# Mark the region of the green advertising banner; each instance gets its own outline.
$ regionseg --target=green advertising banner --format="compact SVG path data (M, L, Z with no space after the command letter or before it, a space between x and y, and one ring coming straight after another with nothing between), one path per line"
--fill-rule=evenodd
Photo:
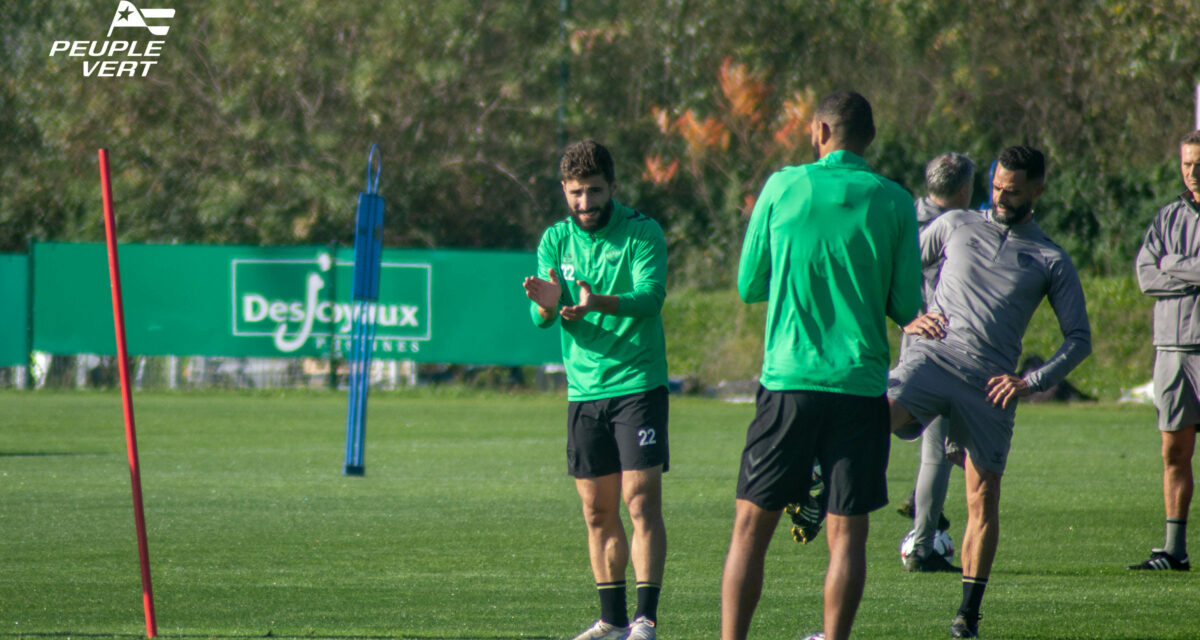
M29 315L28 311L29 297L28 257L24 255L0 254L0 297L4 310L0 315L0 366L14 366L28 364L30 348L28 342Z
M130 354L278 357L340 357L347 353L354 320L351 298L353 250L322 247L245 247L176 245L120 245L119 250L127 338ZM520 282L536 268L533 253L448 250L384 250L378 301L368 308L377 325L372 357L467 364L525 365L561 362L558 332L535 328ZM40 243L34 246L34 348L54 353L114 353L115 347L105 247L101 244Z

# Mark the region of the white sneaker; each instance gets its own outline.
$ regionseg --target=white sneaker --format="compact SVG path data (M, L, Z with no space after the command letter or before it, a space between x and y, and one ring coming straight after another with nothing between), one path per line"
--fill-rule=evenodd
M628 640L656 640L656 626L655 622L643 616L639 616L631 624Z
M821 633L817 633L804 637L803 640L825 640L825 636L823 632Z
M625 640L628 636L630 632L630 627L618 627L598 619L591 627L572 640Z

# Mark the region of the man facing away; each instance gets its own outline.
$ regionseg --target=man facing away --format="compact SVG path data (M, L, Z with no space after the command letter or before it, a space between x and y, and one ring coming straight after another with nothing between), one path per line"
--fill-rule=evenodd
M827 536L829 560L824 589L824 632L829 640L847 639L865 585L868 514L887 503L885 474L890 444L885 394L889 353L885 316L903 325L921 311L921 279L913 199L903 188L871 171L862 156L876 134L870 104L858 93L838 91L822 99L814 114L810 132L818 162L785 168L770 177L757 200L746 235L738 273L739 294L746 303L768 302L764 359L755 417L749 427L739 473L733 530L722 581L722 640L744 640L761 593L766 551L784 506L808 494L813 459L820 463L830 490Z
M957 572L950 562L933 551L933 540L937 529L950 527L942 514L953 459L962 460L962 450L946 439L946 425L943 419L935 418L922 434L921 458L916 478L916 487L900 508L900 514L912 518L914 526L914 552L904 558L904 570L914 572ZM967 209L971 197L975 165L967 156L953 152L946 152L932 159L926 166L926 196L917 199L914 204L919 232L948 210ZM813 491L820 491L818 495L788 506L785 511L792 515L794 539L806 544L815 538L826 516L825 505L829 499L823 483L815 482ZM941 265L936 263L923 268L923 292L925 301L932 299ZM901 344L901 351L915 338L904 333ZM821 478L820 464L814 466L814 478Z
M1141 291L1155 298L1153 342L1157 350L1153 380L1163 463L1163 492L1166 520L1164 547L1152 549L1149 560L1127 567L1131 569L1188 571L1190 567L1186 544L1186 527L1194 486L1192 466L1200 408L1197 393L1200 388L1200 235L1200 141L1200 131L1193 131L1182 138L1180 145L1181 171L1186 189L1177 199L1160 210L1148 230L1136 260L1136 273Z
M562 184L570 215L547 229L538 247L538 275L524 279L534 324L547 329L561 316L561 343L568 384L567 471L574 476L588 533L589 557L601 604L601 618L574 640L654 640L666 551L666 534L662 517L661 480L669 465L667 368L661 311L667 279L667 254L664 236L658 223L612 199L615 176L610 152L592 139L568 145L559 164ZM636 578L637 608L631 625L627 615L625 571L631 559ZM635 531L628 541L619 515L623 497Z
M967 517L962 546L963 599L949 630L952 638L977 638L980 606L998 545L1000 485L1011 443L1017 399L1058 383L1091 352L1090 328L1081 283L1069 256L1040 230L1033 218L1034 205L1044 192L1045 161L1041 152L1025 145L1002 150L991 185L995 208L981 212L951 211L937 218L921 235L922 265L942 264L937 287L927 312L903 329L917 337L903 352L888 381L892 427L901 431L915 417L924 425L939 417L948 419L949 439L965 448ZM1015 374L1025 331L1042 298L1049 298L1065 340L1048 363L1019 377Z

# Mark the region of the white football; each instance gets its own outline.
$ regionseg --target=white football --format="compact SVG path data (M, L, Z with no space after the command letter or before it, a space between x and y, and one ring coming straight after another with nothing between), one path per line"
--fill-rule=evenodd
M949 562L953 562L955 551L954 545L952 539L948 533L941 530L937 530L934 535L933 544L934 552L942 556ZM902 540L899 546L900 559L902 563L913 551L915 536L915 529L908 532Z

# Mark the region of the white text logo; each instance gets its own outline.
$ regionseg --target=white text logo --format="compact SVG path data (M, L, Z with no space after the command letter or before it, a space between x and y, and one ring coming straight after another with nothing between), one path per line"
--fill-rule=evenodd
M176 10L168 8L139 9L127 0L121 0L114 15L104 41L80 41L58 40L53 42L49 54L49 58L60 54L70 58L81 58L82 74L86 77L146 77L161 54L163 40L108 40L115 29L145 29L153 36L164 37L171 29L164 22L174 17Z
M274 348L283 353L292 353L306 347L326 348L332 339L340 350L347 347L355 323L366 321L376 326L378 332L371 347L373 351L416 352L419 348L418 342L430 340L431 268L428 264L382 262L381 302L359 303L348 299L352 262L335 262L331 254L322 252L314 259L272 259L234 258L231 264L232 323L233 335L271 337Z

